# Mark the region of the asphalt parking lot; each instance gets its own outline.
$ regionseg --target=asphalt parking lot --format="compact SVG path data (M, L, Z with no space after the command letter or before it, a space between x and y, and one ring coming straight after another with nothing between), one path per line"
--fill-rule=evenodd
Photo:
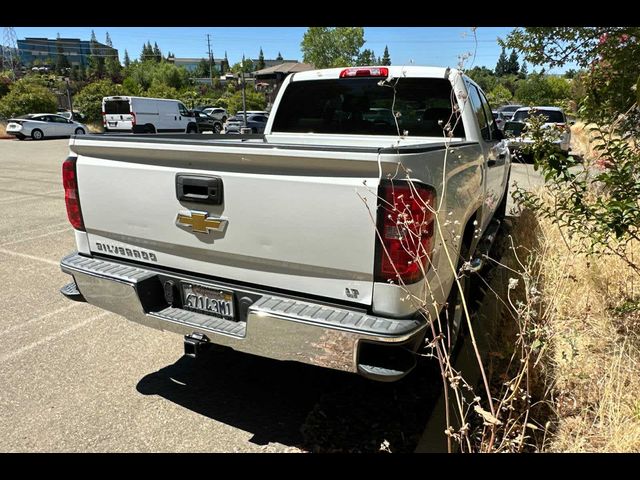
M391 439L394 451L414 451L434 401L433 390L420 378L389 385L369 382L355 376L299 364L277 362L230 351L216 350L199 360L183 357L181 337L143 327L89 305L67 301L58 291L71 278L59 271L59 258L75 249L73 232L66 219L60 167L68 152L68 139L33 141L0 140L0 274L3 281L0 303L0 451L105 452L281 452L298 450L377 451L382 441ZM532 181L526 165L511 178Z

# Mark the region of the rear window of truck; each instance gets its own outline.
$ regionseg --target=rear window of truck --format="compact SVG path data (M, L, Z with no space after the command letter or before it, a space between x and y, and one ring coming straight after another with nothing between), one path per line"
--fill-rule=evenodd
M444 79L430 78L402 78L381 84L380 78L343 78L339 79L291 82L287 87L276 113L272 130L278 132L339 134L358 134L428 136L443 137L443 127L450 122L455 137L465 137L462 119L456 120L452 110L452 102L456 102L450 82Z
M129 101L125 100L113 100L109 101L105 101L105 114L130 114L130 106Z

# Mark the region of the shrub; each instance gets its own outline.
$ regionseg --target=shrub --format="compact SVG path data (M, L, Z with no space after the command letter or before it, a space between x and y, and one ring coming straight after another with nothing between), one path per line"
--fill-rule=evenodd
M88 122L98 123L102 122L102 98L106 96L125 95L126 93L122 85L115 84L110 80L101 80L89 84L82 89L74 98L74 108L85 114Z
M56 112L58 103L54 94L50 92L42 80L26 77L15 82L10 88L9 93L0 100L0 117L7 118L32 113L41 113Z

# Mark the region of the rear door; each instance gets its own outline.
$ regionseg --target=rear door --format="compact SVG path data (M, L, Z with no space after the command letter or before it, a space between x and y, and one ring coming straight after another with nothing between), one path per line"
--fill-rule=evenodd
M507 161L507 152L505 144L501 141L500 136L489 105L484 95L475 85L468 83L467 85L470 101L479 124L482 138L481 143L486 156L486 199L485 204L491 213L485 217L488 221L496 210L504 191L505 173L505 165ZM486 227L486 224L481 227Z
M116 99L105 99L103 105L105 117L105 127L111 130L132 130L133 125L132 104L135 100L123 97Z

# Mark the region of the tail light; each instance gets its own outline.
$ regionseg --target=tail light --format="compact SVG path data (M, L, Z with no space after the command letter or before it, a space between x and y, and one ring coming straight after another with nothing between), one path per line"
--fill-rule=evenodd
M376 270L376 281L386 282L391 281L401 281L407 284L415 283L422 278L429 267L428 263L433 251L435 191L431 187L413 182L394 182L383 180L379 188L378 239Z
M106 128L107 124L106 113L104 112L102 112L103 123L103 127L104 125Z
M65 202L69 221L75 230L85 231L80 205L78 190L76 168L76 157L69 157L63 162L62 171L63 183L65 194Z
M369 67L361 68L355 67L357 68L349 68L342 70L340 74L340 78L363 77L388 77L389 73L389 69L385 67Z
M132 112L131 111L132 121L132 126L135 126L136 124L136 114Z

